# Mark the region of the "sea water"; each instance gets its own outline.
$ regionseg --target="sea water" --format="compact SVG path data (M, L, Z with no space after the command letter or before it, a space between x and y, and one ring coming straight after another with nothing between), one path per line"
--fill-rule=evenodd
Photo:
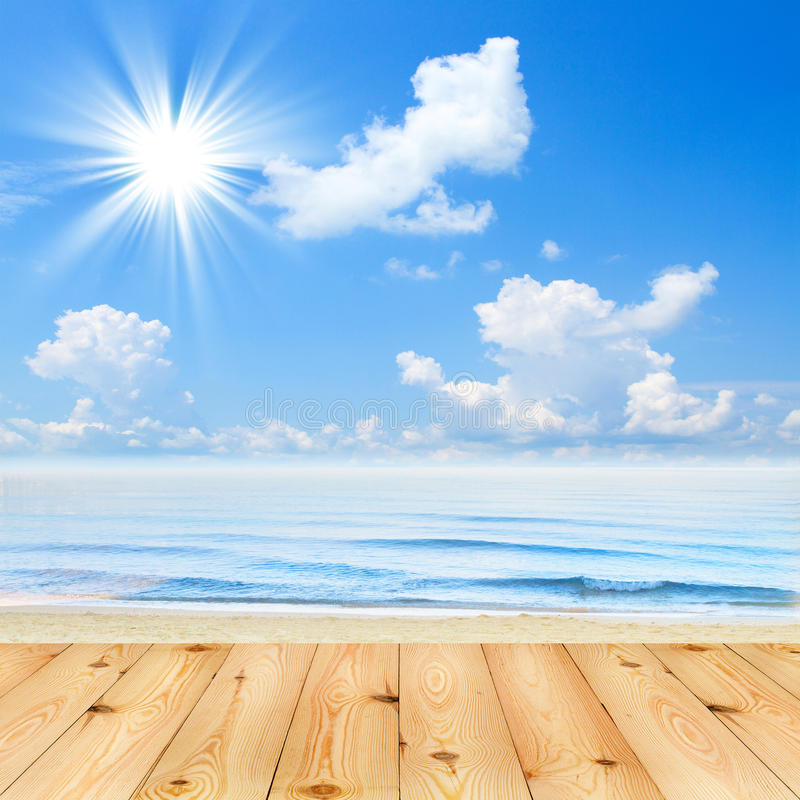
M353 609L511 612L588 611L616 613L795 616L800 608L800 539L797 472L789 469L672 468L517 468L263 467L231 465L223 468L140 466L130 469L7 469L0 473L0 597L5 602L45 602L118 605L213 603Z

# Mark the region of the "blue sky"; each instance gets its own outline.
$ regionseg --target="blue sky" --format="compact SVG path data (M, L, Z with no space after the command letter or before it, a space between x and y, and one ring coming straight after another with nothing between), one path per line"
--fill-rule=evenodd
M800 386L797 381L798 195L796 21L788 5L690 4L494 3L379 3L113 4L6 1L0 10L0 116L0 320L0 446L8 455L54 453L197 454L401 459L795 457L800 422ZM87 234L107 200L127 182L98 180L97 157L114 158L113 148L99 148L98 123L108 119L109 97L135 109L136 84L168 89L175 114L190 73L209 83L211 101L232 86L219 119L237 156L228 209L200 197L222 234L207 243L193 229L172 249L160 226L174 212L166 200L149 227L134 231L121 219ZM350 401L356 425L307 430L294 413L259 428L248 424L245 409L268 388L278 400ZM495 428L481 420L460 430L430 426L430 395L458 406L486 402L503 418ZM360 413L369 399L396 402L401 420L415 399L428 403L416 423L402 428ZM519 410L536 404L537 427L519 426ZM339 145L351 135L350 157Z

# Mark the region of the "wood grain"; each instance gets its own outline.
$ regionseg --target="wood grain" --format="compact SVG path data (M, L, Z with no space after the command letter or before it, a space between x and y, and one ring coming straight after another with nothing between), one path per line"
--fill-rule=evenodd
M400 661L400 728L401 738L400 771L403 800L438 800L442 798L469 798L473 800L530 800L530 794L480 645L436 644L401 644Z
M486 644L483 648L532 797L540 800L661 800L661 794L624 739L563 646L554 644L507 645Z
M738 643L728 645L729 647L797 697L800 698L800 644Z
M230 648L216 645L154 645L2 795L3 800L30 800L34 798L57 798L61 800L128 800L136 790L208 685Z
M0 698L0 793L4 790L65 731L148 649L148 645L98 645L76 644L66 649Z
M43 666L48 663L68 646L67 644L2 644L0 648L0 697Z
M398 646L389 644L322 644L317 649L287 737L269 796L270 800L328 800L395 800L399 797L397 694Z
M567 649L624 736L667 800L773 800L796 800L795 795L768 769L643 645L584 644L567 645Z
M265 644L261 645L235 645L218 673L158 763L144 787L137 796L138 800L163 800L170 798L217 800L232 798L239 800L265 800L289 725L315 649L315 645L297 644Z
M722 644L659 644L649 646L650 650L751 750L796 793L800 794L800 700L776 683L742 657Z

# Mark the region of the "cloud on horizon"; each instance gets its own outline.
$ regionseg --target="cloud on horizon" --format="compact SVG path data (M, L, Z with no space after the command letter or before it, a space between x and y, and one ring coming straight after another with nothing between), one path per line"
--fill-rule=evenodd
M445 382L441 365L432 358L407 351L398 355L402 383L413 383L454 398L465 404L500 400L510 416L524 403L537 402L536 413L550 425L526 437L535 442L540 435L622 439L644 435L655 441L663 437L697 437L743 424L743 415L734 409L735 392L723 388L710 401L681 390L671 370L675 358L652 348L648 337L665 333L679 325L713 289L719 271L706 262L697 271L683 265L666 270L650 282L651 298L637 305L619 307L613 300L602 298L595 287L569 279L543 285L528 275L505 280L495 301L476 305L482 340L491 346L490 357L507 371L493 384L470 379L456 384ZM511 425L506 429L511 437L525 437L523 427Z
M0 453L131 453L252 456L315 455L444 461L542 456L567 461L607 457L655 461L666 453L696 456L725 448L756 456L793 450L800 442L800 410L764 393L744 402L729 388L695 394L682 388L672 372L674 357L654 350L648 339L680 325L713 290L718 271L708 262L697 269L672 267L650 281L650 299L625 307L601 296L595 287L569 279L542 284L527 275L504 280L495 300L475 305L481 339L491 347L488 356L505 372L493 383L462 373L449 376L435 358L409 350L396 354L400 383L449 403L456 413L447 426L422 417L411 424L388 424L378 401L366 401L349 423L329 422L312 428L280 419L209 429L197 415L195 394L175 385L175 369L166 354L171 331L161 320L151 320L104 305L65 313L55 320L55 336L42 342L27 362L36 376L70 384L79 396L64 419L40 422L19 416L0 422ZM479 422L465 427L457 423L465 411Z

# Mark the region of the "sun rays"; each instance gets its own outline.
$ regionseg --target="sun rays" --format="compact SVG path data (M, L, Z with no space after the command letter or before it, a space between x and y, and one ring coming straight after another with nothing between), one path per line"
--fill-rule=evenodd
M75 257L90 248L115 244L133 251L148 249L165 266L174 267L180 261L191 269L223 250L230 251L236 243L228 228L235 223L266 229L265 223L251 210L248 199L256 187L276 120L270 117L266 98L255 98L244 90L249 69L225 67L225 56L195 62L183 81L177 81L152 47L121 49L116 69L93 69L79 97L67 97L71 118L55 135L80 148L83 153L69 165L73 182L83 185L94 200L66 234L64 252Z

